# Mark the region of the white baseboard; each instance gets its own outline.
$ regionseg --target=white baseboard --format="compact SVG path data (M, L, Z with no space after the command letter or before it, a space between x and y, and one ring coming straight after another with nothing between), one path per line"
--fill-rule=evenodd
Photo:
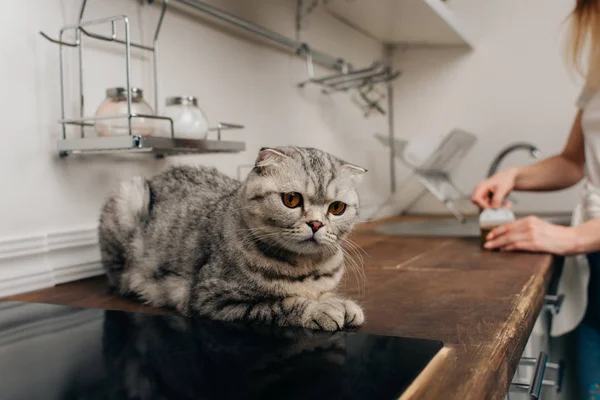
M0 297L12 295L53 286L58 284L103 274L98 243L97 228L90 228L34 235L27 237L4 239L0 239Z

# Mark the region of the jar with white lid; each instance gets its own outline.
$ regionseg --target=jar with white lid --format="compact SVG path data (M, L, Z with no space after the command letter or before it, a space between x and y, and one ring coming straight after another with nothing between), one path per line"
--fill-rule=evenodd
M202 110L198 107L197 98L193 96L174 96L166 99L166 106L164 112L164 116L172 118L174 126L174 138L197 139L206 139L209 129L209 125L207 119ZM170 137L171 133L169 124L164 124L165 128L162 131L162 135Z
M125 115L125 117L97 120L95 124L96 131L99 136L112 136L129 135L129 131L128 120L126 116L128 114L127 105L127 90L122 87L106 88L106 99L101 103L96 112L95 116ZM154 111L148 103L143 99L143 92L141 88L131 87L131 114L139 114L154 115ZM132 117L131 122L132 134L138 136L152 136L154 129L154 124L152 119L141 117Z

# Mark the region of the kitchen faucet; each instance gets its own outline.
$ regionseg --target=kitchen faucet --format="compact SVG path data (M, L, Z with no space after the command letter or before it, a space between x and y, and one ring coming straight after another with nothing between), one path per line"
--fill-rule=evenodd
M520 143L515 143L507 147L500 152L493 161L489 169L487 176L489 178L497 172L499 165L504 158L510 153L516 150L520 149L524 149L528 150L533 158L537 159L540 157L541 153L535 145L528 143L522 142L518 142Z

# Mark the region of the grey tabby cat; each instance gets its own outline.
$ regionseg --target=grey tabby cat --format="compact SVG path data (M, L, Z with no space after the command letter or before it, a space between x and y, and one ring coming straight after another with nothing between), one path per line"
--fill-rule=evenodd
M242 320L326 330L334 330L361 325L365 320L361 309L355 302L336 296L334 291L344 272L344 256L340 245L357 221L359 201L355 187L366 171L319 150L311 148L281 147L260 150L254 167L243 184L211 168L182 166L173 167L149 180L140 177L124 182L108 200L102 210L99 231L102 259L110 285L124 295L133 295L150 305L172 307L185 315L198 315L220 320Z

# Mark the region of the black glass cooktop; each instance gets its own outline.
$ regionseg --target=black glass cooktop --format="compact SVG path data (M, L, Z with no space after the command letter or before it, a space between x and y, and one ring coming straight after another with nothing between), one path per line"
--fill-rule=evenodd
M397 399L442 346L442 342L418 339L380 336L363 333L328 333L277 327L216 322L208 320L59 306L35 303L0 302L0 399L20 400L53 399L211 399Z

